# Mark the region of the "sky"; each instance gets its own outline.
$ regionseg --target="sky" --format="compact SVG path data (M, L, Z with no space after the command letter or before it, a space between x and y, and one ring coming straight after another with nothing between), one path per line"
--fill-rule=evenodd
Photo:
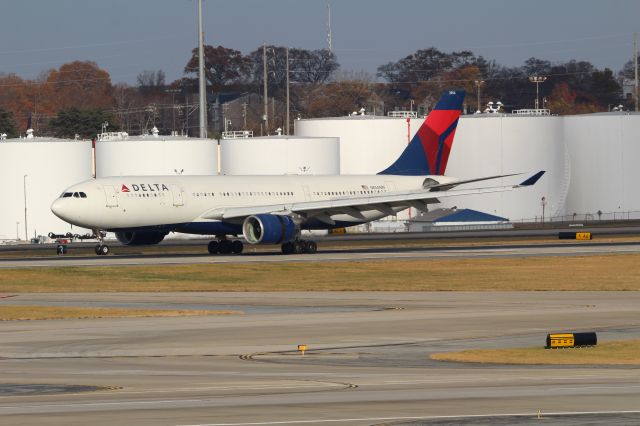
M640 0L539 0L533 1L511 0L330 0L331 10L332 46L343 71L363 71L374 75L378 66L391 61L396 61L420 49L434 46L442 51L469 50L507 66L520 66L530 56L557 62L573 59L590 61L599 68L609 67L617 72L633 55L633 32L640 32ZM24 78L35 78L44 71L74 60L91 60L110 73L113 82L135 84L136 76L144 70L164 70L168 83L183 76L183 69L197 43L197 0L0 0L0 73L14 73ZM239 50L246 54L265 43L283 46L314 49L327 48L327 0L204 0L203 8L205 43Z

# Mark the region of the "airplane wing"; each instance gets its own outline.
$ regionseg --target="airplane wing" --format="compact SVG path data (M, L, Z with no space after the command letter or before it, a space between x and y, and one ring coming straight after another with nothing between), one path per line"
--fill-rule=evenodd
M414 191L396 191L362 197L347 197L330 200L277 204L257 206L218 208L208 211L200 217L204 219L233 221L243 219L250 215L263 214L289 215L296 214L308 220L314 218L333 225L330 215L345 214L358 219L364 219L362 211L376 210L389 215L395 214L393 207L413 207L424 211L429 204L439 203L441 198L509 191L520 188L534 185L545 172L540 171L519 184L515 185L453 190L443 190L442 186L448 186L452 184L442 185L435 185L424 190ZM483 180L492 179L497 177L490 177L466 181L456 182L456 185Z

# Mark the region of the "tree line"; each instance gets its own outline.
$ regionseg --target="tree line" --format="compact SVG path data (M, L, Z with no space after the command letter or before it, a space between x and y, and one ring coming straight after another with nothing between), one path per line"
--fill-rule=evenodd
M419 50L403 58L378 66L376 76L363 72L341 71L336 55L327 50L288 49L281 46L262 46L246 55L235 49L207 45L204 49L210 127L214 135L224 128L224 102L242 95L257 94L261 96L247 96L244 104L242 125L235 120L234 128L272 133L276 127L283 127L288 61L291 117L341 116L365 108L368 113L385 114L389 111L414 109L425 115L431 109L442 91L450 88L465 89L468 93L465 107L470 114L477 109L477 95L480 94L480 110L488 100L503 102L506 111L533 107L537 89L529 80L530 76L545 76L547 81L539 85L541 104L555 114L569 114L606 111L613 105L623 104L630 109L634 100L622 96L622 79L633 77L633 61L628 61L617 74L608 68L599 69L589 62L573 60L556 62L531 57L521 66L507 67L468 51L444 52L434 47ZM13 74L0 75L0 131L14 137L25 131L28 119L38 135L90 138L99 132L103 123L108 122L108 131L121 130L134 134L146 133L155 125L164 135L174 131L184 134L197 135L197 49L193 49L182 78L167 83L163 70L145 70L138 74L135 85L112 83L109 73L92 61L74 61L44 72L37 79L27 80ZM272 106L270 129L263 129L262 93L264 56L267 64L268 96Z

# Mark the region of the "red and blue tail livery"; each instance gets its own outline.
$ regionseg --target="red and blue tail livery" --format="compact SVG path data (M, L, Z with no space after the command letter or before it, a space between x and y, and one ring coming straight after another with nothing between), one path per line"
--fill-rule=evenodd
M389 167L377 174L414 176L431 175L444 175L451 150L458 121L460 115L465 94L465 90L447 90L442 95L434 110L430 112L425 121L407 147L396 161Z

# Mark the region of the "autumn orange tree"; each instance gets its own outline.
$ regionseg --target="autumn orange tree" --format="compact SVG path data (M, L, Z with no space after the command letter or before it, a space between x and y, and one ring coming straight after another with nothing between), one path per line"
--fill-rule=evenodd
M32 126L38 134L42 129L46 134L49 130L47 123L61 112L69 109L88 110L106 110L114 107L113 90L108 72L99 68L94 62L86 61L75 61L63 65L59 68L46 71L39 78L32 80L25 80L14 74L0 76L0 107L10 112L13 116L21 133L26 130L28 117L32 116Z
M25 80L14 74L8 74L10 75L0 76L0 107L11 114L17 126L18 130L22 132L26 131L27 119L29 113L34 111L35 99L33 95L34 92L33 83Z
M306 111L309 117L336 116L340 116L347 115L364 107L366 107L373 95L373 93L368 84L360 81L340 81L314 87L309 93L307 100Z
M593 98L579 93L570 87L568 83L564 82L558 82L551 91L547 105L548 108L555 114L561 115L576 114L581 114L593 112L597 112L599 107Z
M62 65L59 69L50 71L42 83L46 86L47 99L51 104L51 109L56 112L65 109L75 108L80 109L104 109L111 108L114 104L111 80L109 73L99 67L93 61L75 61Z

